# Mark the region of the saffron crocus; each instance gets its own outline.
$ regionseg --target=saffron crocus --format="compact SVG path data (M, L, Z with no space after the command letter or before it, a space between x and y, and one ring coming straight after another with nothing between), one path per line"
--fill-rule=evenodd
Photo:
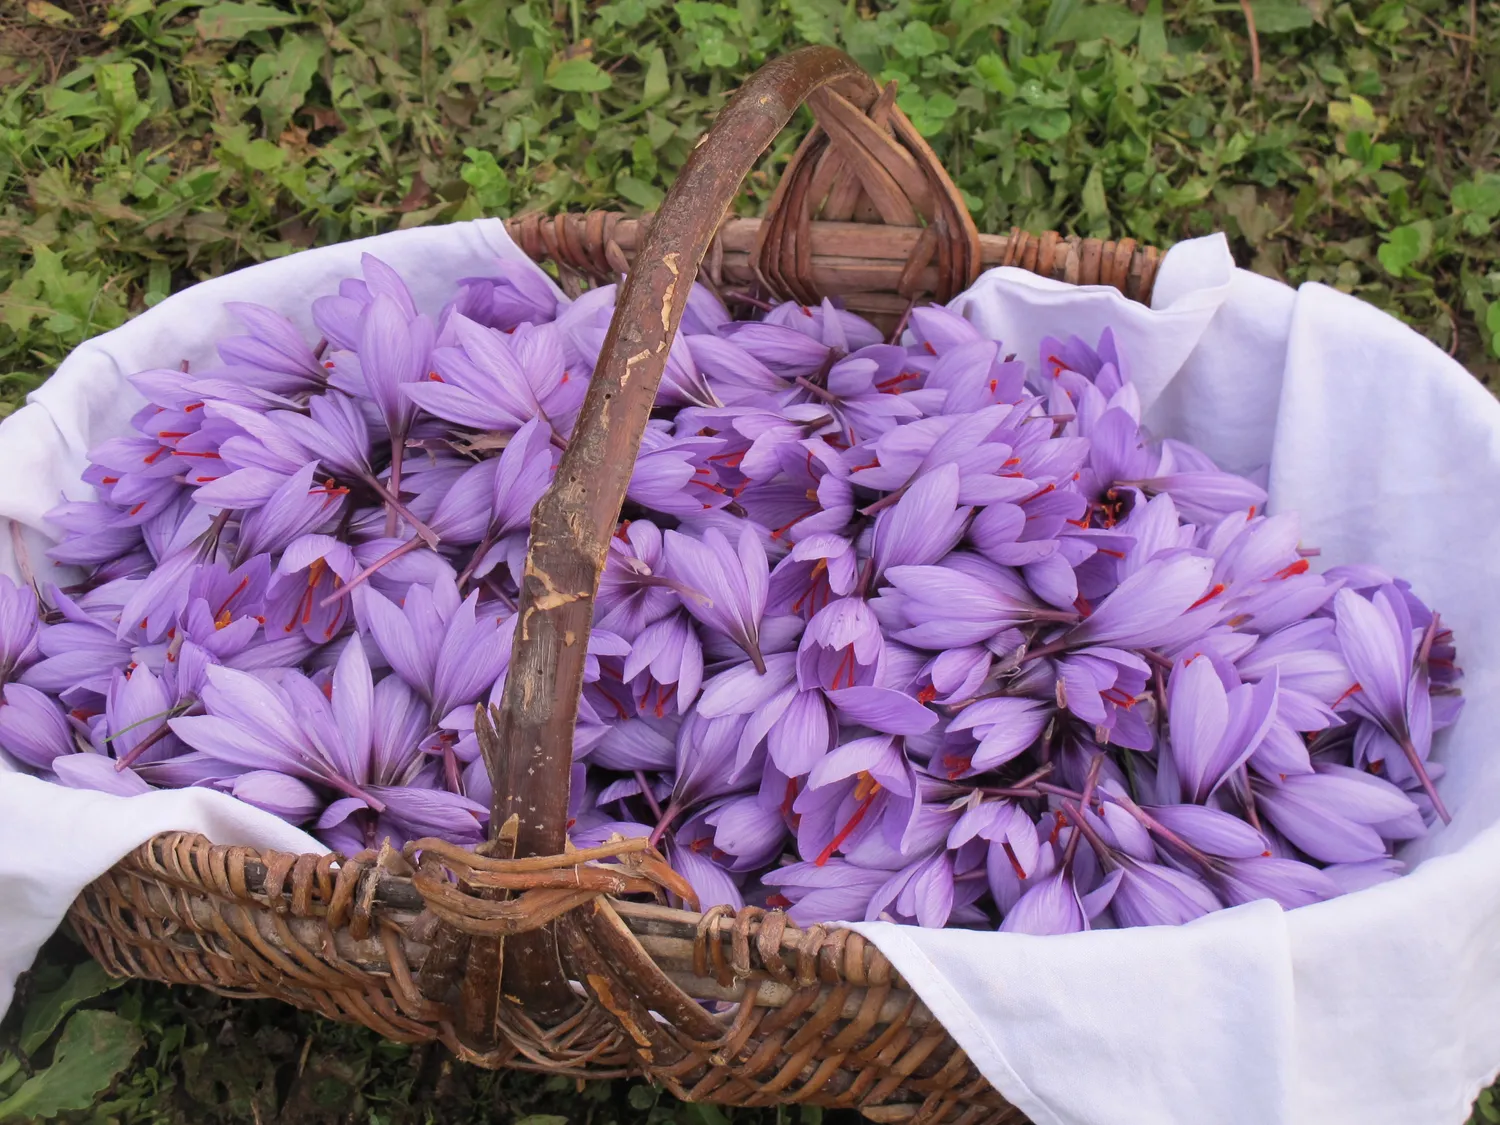
M30 588L18 586L5 576L0 574L0 684L10 680L19 671L35 660L39 653L37 642L40 625L36 595Z
M268 588L264 607L265 635L269 641L294 637L300 633L312 644L328 643L346 627L351 617L347 599L329 599L354 576L357 569L354 553L343 543L329 536L313 534L296 539L284 549Z
M1025 891L1006 913L999 930L1003 932L1036 935L1040 936L1080 932L1089 929L1089 920L1069 869L1064 867L1037 881Z
M1212 560L1191 555L1176 555L1153 559L1127 578L1088 616L1065 634L1068 644L1108 645L1118 648L1151 648L1201 629L1217 617L1217 608L1209 605L1213 597L1210 584L1213 568ZM1184 622L1183 617L1201 605L1209 612Z
M0 705L0 748L7 752L17 761L36 770L48 770L56 756L71 753L75 748L71 730L61 708L44 693L20 683L9 683L3 687L3 701Z
M674 582L664 574L663 539L661 530L650 520L634 520L622 525L610 542L609 552L600 578L596 606L597 624L631 640L647 625L665 615L679 604Z
M358 587L354 595L357 614L392 668L426 700L434 713L442 716L460 705L471 704L490 689L509 660L509 646L501 643L498 620L476 617L477 591L462 601L452 578L443 578L432 587L412 585L401 608L367 586Z
M749 526L741 531L737 544L732 545L722 532L710 528L700 540L670 530L665 536L665 558L667 571L684 589L683 606L698 621L727 635L748 655L758 670L764 670L764 659L760 649L759 634L768 594L769 564L761 539Z
M975 839L986 841L990 847L990 863L1002 857L1018 880L1026 880L1036 872L1040 858L1040 846L1035 823L1014 801L1001 799L971 804L952 827L946 841L948 849L958 849Z
M116 796L131 797L151 792L153 787L132 769L117 770L114 760L100 753L85 752L60 756L52 761L53 772L60 783L71 788L95 790Z
M871 549L876 581L892 566L921 566L936 563L949 553L963 535L973 509L958 506L959 472L956 466L947 463L919 477L905 490L895 505L878 514L875 524Z
M1202 452L1143 430L1141 399L1115 338L1045 340L1033 371L951 309L913 308L900 344L835 305L780 304L739 325L709 290L695 285L628 483L628 509L604 559L584 661L566 826L576 846L646 836L695 890L687 904L782 907L800 924L871 918L1037 934L1184 922L1223 906L1270 898L1289 910L1396 876L1392 845L1423 833L1433 793L1432 738L1460 708L1452 632L1400 579L1363 564L1314 573L1293 513L1263 516L1261 482L1223 472ZM211 786L308 829L345 853L433 834L466 846L481 841L493 793L475 725L504 695L532 509L566 448L615 306L615 285L567 301L539 271L513 261L459 284L434 329L395 270L372 257L312 309L329 350L310 348L291 320L253 306L232 308L248 330L219 343L222 365L199 373L155 368L129 377L148 402L92 453L82 478L96 493L52 512L53 560L84 568L77 585L41 596L0 582L0 746L7 760L61 782L128 796L154 787Z
M1043 703L1031 699L1002 697L974 702L965 707L948 725L947 731L971 730L979 743L967 765L966 772L979 773L993 769L1017 757L1035 742L1051 718L1051 710Z
M1414 838L1423 834L1422 821L1410 799L1398 788L1387 781L1361 771L1324 765L1315 774L1290 776L1280 783L1255 781L1252 786L1260 813L1302 852L1324 863L1353 863L1385 858L1388 853L1386 840Z
M822 865L803 862L776 869L762 878L765 883L778 889L767 904L785 910L793 923L804 926L824 921L861 921L865 919L870 901L877 890L887 882L891 872L860 867L839 859L833 859Z
M673 436L665 426L649 425L642 436L641 450L627 488L627 499L650 509L680 517L687 517L727 505L733 499L718 479L711 457L724 445L720 438L699 436Z
M102 695L106 693L113 671L130 663L134 646L130 641L119 637L113 622L106 624L92 616L78 603L54 587L49 590L49 600L64 615L64 620L41 628L36 639L41 659L21 673L20 682L53 695L65 697L78 689Z
M719 861L735 872L760 870L770 865L778 858L788 837L787 826L778 808L767 806L758 795L745 795L728 799L703 814L704 823L713 829L713 847Z
M875 683L885 647L878 620L863 598L851 597L832 602L812 616L803 634L798 650L797 667L798 684L803 691L817 687L835 689Z
M674 870L685 878L692 887L697 900L692 906L701 911L707 911L717 906L728 906L736 910L743 908L745 901L739 887L726 867L715 861L712 830L699 819L699 824L686 824L683 831L673 837L666 846L667 856Z
M822 759L810 772L807 784L792 806L800 821L797 830L798 849L803 857L819 865L826 864L835 854L854 845L858 832L880 831L880 818L891 798L912 798L916 785L912 769L891 735L880 735L848 741Z
M835 598L852 593L857 585L859 563L854 545L846 538L838 534L824 533L800 539L788 555L777 564L771 575L768 594L767 612L811 617Z
M549 323L567 302L540 271L500 259L496 264L497 276L464 278L459 284L460 290L453 307L472 319L489 327L507 331L526 323Z
M878 599L906 623L892 634L907 644L937 650L985 642L1013 626L1048 621L1070 621L1077 615L1041 608L1021 583L997 571L989 582L948 565L892 567L885 575L890 586Z
M701 642L686 615L678 612L661 617L642 628L633 641L621 674L624 680L633 683L637 707L642 715L653 714L659 719L669 710L683 714L697 696L703 675L703 655Z
M1251 756L1264 738L1276 714L1278 680L1274 673L1256 685L1242 684L1227 689L1210 659L1183 661L1174 668L1168 683L1171 752L1185 801L1204 803L1229 775Z
M1431 746L1431 706L1425 670L1417 666L1414 632L1405 601L1388 588L1380 588L1369 601L1350 590L1341 590L1335 597L1336 637L1355 684L1351 690L1353 707L1372 720L1396 747L1444 821L1451 819L1425 765Z
M229 370L209 372L220 377L235 378L276 393L287 394L321 388L327 373L298 329L284 316L266 307L251 303L227 303L224 308L242 322L249 331L247 335L227 338L219 342L217 351Z

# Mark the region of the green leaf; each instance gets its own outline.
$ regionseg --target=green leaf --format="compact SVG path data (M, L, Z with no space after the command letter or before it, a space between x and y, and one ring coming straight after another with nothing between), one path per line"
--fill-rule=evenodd
M1078 0L1051 0L1039 34L1039 42L1045 46L1051 45L1056 39L1061 29L1078 5Z
M1431 250L1433 235L1432 221L1424 219L1392 229L1377 251L1377 257L1388 272L1395 277L1402 277L1413 266L1423 261Z
M569 1119L565 1116L540 1114L541 1115L530 1115L515 1121L513 1125L571 1125Z
M684 1107L691 1119L701 1125L729 1125L729 1121L725 1114L717 1107L710 1104L700 1103L692 1103ZM801 1111L805 1121L808 1110L805 1106Z
M1457 184L1453 187L1450 198L1455 211L1473 213L1489 219L1500 215L1500 176L1488 175L1475 180Z
M615 190L622 197L644 210L653 211L659 206L665 194L653 185L622 172L615 178Z
M1500 300L1491 304L1487 311L1485 321L1486 327L1491 335L1491 351L1500 358ZM1500 1121L1500 1112L1492 1120Z
M1096 164L1090 171L1085 181L1082 192L1082 203L1086 217L1096 226L1108 220L1108 206L1105 195L1102 171Z
M974 61L973 69L982 81L992 90L1007 98L1016 96L1017 87L1014 77L1003 59L992 53L986 53Z
M652 105L670 92L670 81L665 54L659 46L652 50L645 73L643 89L640 105Z
M303 17L261 4L228 2L210 5L200 10L195 25L198 35L205 40L239 40L254 32L304 22Z
M473 188L473 195L482 213L489 213L508 210L511 198L511 185L506 172L498 163L494 155L487 150L470 147L464 153L467 162L460 172L461 179Z
M1264 34L1277 34L1301 30L1314 25L1314 13L1299 0L1252 0L1251 6L1254 15L1257 32Z
M73 14L45 0L28 0L25 6L28 14L34 19L54 27L61 27L74 21Z
M261 89L258 100L267 135L278 137L292 116L302 105L324 57L324 42L320 36L306 34L285 37L273 60L273 72Z
M98 962L90 960L76 967L61 988L31 1001L25 1013L20 1032L20 1047L25 1054L31 1055L39 1050L68 1013L79 1004L120 986L124 980L110 977Z
M1055 42L1087 41L1107 39L1125 47L1134 40L1141 22L1140 17L1123 5L1103 4L1093 4L1075 9L1064 22L1057 33Z
M596 92L611 88L612 78L589 59L579 57L566 60L550 71L545 84L554 89L567 92Z
M937 54L947 49L947 37L935 32L925 21L912 21L903 26L894 38L891 45L904 58L915 59Z
M1156 62L1167 57L1168 48L1161 0L1149 0L1139 31L1139 48L1141 56L1146 62Z
M67 1024L55 1050L52 1065L28 1078L14 1094L0 1103L0 1121L15 1117L36 1120L46 1119L63 1112L89 1108L98 1094L107 1089L140 1049L144 1038L130 1022L110 1012L90 1010L77 1013Z
M632 1109L643 1111L651 1108L658 1102L659 1092L650 1085L641 1084L632 1085L627 1095L627 1100Z

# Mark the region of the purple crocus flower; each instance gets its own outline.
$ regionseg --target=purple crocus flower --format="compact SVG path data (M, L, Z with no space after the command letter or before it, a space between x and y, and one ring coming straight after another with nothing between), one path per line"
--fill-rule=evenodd
M1227 688L1211 660L1202 658L1178 663L1167 683L1172 756L1184 800L1201 804L1252 755L1265 736L1276 714L1278 681L1274 673L1256 685L1245 684Z
M0 575L0 684L10 680L19 671L35 660L39 653L37 642L40 625L36 595L30 588L19 587L4 575Z
M849 597L832 602L812 616L802 636L798 651L797 676L799 687L804 691L817 687L835 690L842 688L876 683L886 644L877 619L863 598Z
M670 530L665 536L665 558L667 571L684 591L683 604L690 615L706 626L724 633L743 649L760 672L765 665L758 637L768 595L769 565L762 541L751 527L743 528L735 546L717 529L709 529L700 540Z
M913 798L916 778L892 735L878 735L847 742L820 760L810 773L806 787L794 801L793 810L800 818L797 830L798 851L820 867L839 852L853 847L857 833L879 832L881 817L892 798Z
M553 285L540 270L530 265L501 259L496 262L499 276L466 278L461 281L459 294L454 301L453 308L481 324L504 331L511 330L522 324L551 322L567 299L560 299Z
M1001 697L974 702L965 707L948 725L947 731L972 731L978 743L962 773L975 774L994 769L1020 755L1036 741L1051 718L1052 711L1046 704L1030 699Z
M976 839L989 843L989 863L1006 865L1017 880L1026 880L1036 872L1040 859L1040 844L1035 823L1015 802L1002 799L971 804L952 827L946 842L949 849L958 849Z
M462 600L452 578L441 579L432 587L412 584L400 608L367 586L358 587L354 595L357 616L395 672L426 700L434 713L442 716L455 708L477 701L496 681L509 660L510 646L501 642L500 621L477 617L478 591Z
M644 432L640 450L627 491L627 499L636 504L678 517L689 517L727 505L733 499L719 480L712 458L723 446L722 438L700 436L673 436L665 425L652 423Z
M669 709L683 714L697 697L703 674L703 653L701 643L686 613L674 612L657 619L642 628L633 640L621 674L624 680L632 683L637 707L642 715L653 714L660 719Z
M621 525L610 542L609 552L600 578L596 606L596 624L632 640L646 625L668 613L680 604L673 581L664 575L663 534L654 522L635 519Z
M890 878L890 871L866 868L838 859L833 859L824 864L799 863L776 869L763 877L763 882L780 890L768 900L771 906L785 909L794 924L805 926L824 921L861 921L865 919L871 898Z
M1000 927L1001 932L1037 935L1050 935L1080 932L1089 929L1089 920L1069 869L1062 867L1033 883L1007 911Z
M956 466L947 463L917 478L905 491L895 505L878 514L875 524L871 549L874 566L874 579L878 581L889 568L896 566L922 566L936 563L949 553L963 535L973 509L958 506L959 472Z
M102 695L107 691L113 671L126 666L132 659L133 643L118 637L114 622L101 621L55 587L49 589L49 601L65 616L63 621L42 627L38 634L37 645L42 659L23 671L20 682L44 692L64 697L78 689Z
M938 650L984 642L1017 625L1051 621L1072 621L1077 615L1039 607L1023 584L996 568L984 579L957 569L945 561L945 565L892 567L885 576L890 585L877 600L876 611L884 609L902 622L893 632L893 637L908 644Z
M87 752L58 756L52 763L53 772L60 783L71 788L96 790L118 796L130 797L152 792L152 786L133 770L117 770L114 761L103 754Z
M744 872L764 869L778 859L788 836L786 823L778 807L766 804L759 795L744 795L727 799L703 814L704 823L713 828L712 845L716 857L733 872Z
M1399 749L1407 765L1444 821L1451 819L1424 763L1431 749L1431 706L1426 671L1417 665L1414 632L1406 602L1389 588L1380 588L1369 601L1350 590L1340 590L1335 597L1336 637L1345 660L1356 681L1352 701L1354 708L1377 724L1387 739ZM1387 757L1381 751L1377 760Z
M1351 863L1385 858L1388 853L1386 839L1406 839L1421 836L1424 830L1420 814L1408 796L1388 781L1360 771L1333 765L1321 765L1315 774L1290 776L1280 783L1254 781L1253 786L1256 802L1263 816L1302 852L1324 863Z
M209 373L218 377L237 379L276 393L287 394L322 388L326 372L298 329L284 316L266 307L252 303L237 302L225 304L225 309L239 319L249 330L248 335L227 338L219 342L217 350L226 367Z
M794 614L810 618L834 599L852 593L857 586L859 562L853 542L837 534L823 533L800 538L788 555L779 562L771 574L767 608L773 614Z
M44 693L20 683L11 683L4 686L3 701L0 705L0 746L19 762L36 770L48 770L56 756L72 753L75 748L72 732L62 709Z
M957 853L945 851L915 860L893 875L872 896L866 912L867 921L888 915L898 921L939 928L947 925L953 917L967 918L970 914L968 908L984 889L983 880L971 877L982 868L984 850L971 848Z

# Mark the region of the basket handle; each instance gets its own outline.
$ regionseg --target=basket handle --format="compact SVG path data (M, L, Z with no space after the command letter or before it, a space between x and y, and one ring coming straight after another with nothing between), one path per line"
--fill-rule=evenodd
M764 65L736 92L680 171L625 281L578 420L553 481L535 508L518 608L519 622L498 725L498 752L486 761L493 782L492 835L514 814L519 817L515 856L557 855L565 850L572 742L597 584L668 355L701 261L753 164L810 93L839 82L853 95L867 99L876 86L854 60L836 48L803 48ZM576 1004L562 971L554 933L545 929L507 941L504 988L536 1019L552 1018Z

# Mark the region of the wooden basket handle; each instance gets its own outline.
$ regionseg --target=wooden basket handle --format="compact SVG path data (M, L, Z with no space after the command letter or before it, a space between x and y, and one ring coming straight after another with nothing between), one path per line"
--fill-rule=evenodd
M766 64L735 93L679 173L624 283L580 415L552 483L535 508L518 608L519 620L498 726L499 753L486 757L494 791L490 825L493 838L513 814L519 817L515 856L559 855L565 849L572 743L597 585L667 357L702 259L753 164L812 92L838 82L855 99L869 98L876 85L848 55L829 47L808 47ZM505 949L505 986L537 1019L552 1016L573 1004L551 929L510 938Z

